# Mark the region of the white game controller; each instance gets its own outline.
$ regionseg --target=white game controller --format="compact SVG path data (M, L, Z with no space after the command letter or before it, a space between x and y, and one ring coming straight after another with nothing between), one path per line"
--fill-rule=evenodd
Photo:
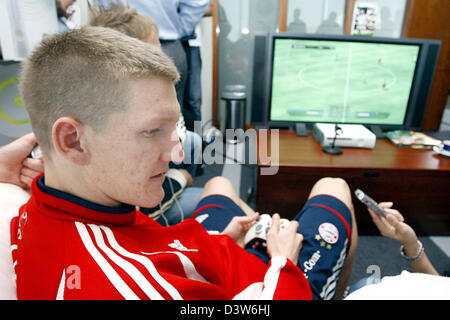
M244 239L244 244L245 242L246 247L253 247L253 245L260 246L261 244L264 248L266 246L265 243L267 239L267 234L271 227L272 223L272 217L268 214L261 214L257 219L255 223L248 231ZM287 219L282 218L280 221L280 231L284 229L289 225L290 221Z
M30 156L32 157L30 158L37 159L41 159L42 157L42 152L40 147L37 143L32 150Z

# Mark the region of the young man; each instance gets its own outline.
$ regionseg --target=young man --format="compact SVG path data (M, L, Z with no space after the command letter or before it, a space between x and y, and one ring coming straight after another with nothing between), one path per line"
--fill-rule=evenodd
M319 203L315 196L333 184L320 180L311 193L311 201L304 210L299 220L305 233L304 256L320 250L319 237L333 246L315 255L315 268L309 259L307 279L302 271L306 266L295 266L301 260L302 236L297 232L299 223L294 220L285 230L279 231L279 216L275 215L267 237L268 265L238 246L256 215L245 216L246 208L227 186L224 179L218 178L207 184L197 215L233 212L235 216L223 231L226 235L209 235L197 221L191 219L172 227L165 228L136 210L134 206L151 207L160 202L164 194L161 186L170 161L177 161L183 157L175 127L180 112L174 85L179 76L173 63L157 48L110 29L94 27L88 27L45 38L25 63L22 77L21 92L46 164L45 173L33 181L31 198L11 223L12 252L17 278L17 294L19 299L292 299L328 298L334 294L339 275L345 281L356 238L352 233L356 231L347 190L340 180L334 180L337 192L325 202ZM334 253L326 260L327 252ZM318 223L324 230L315 227Z
M228 236L211 236L195 221L191 220L167 229L135 210L135 206L151 207L160 202L164 194L161 186L170 161L179 161L183 156L175 128L180 112L174 87L179 76L173 63L157 48L110 29L91 27L47 37L24 64L21 90L46 166L45 174L34 180L30 201L21 208L19 217L12 221L12 251L17 279L18 299L182 299L281 298L311 299L309 284L293 262L300 247L300 236L293 227L289 232L275 233L269 244L272 261L268 266L238 246Z

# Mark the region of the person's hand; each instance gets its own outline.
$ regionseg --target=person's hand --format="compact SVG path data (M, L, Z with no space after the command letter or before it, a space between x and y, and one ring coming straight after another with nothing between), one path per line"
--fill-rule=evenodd
M254 223L259 215L260 214L256 213L251 216L236 216L232 218L232 219L225 229L220 233L230 236L242 249L245 246L244 239L247 232Z
M405 246L417 243L417 237L413 229L408 225L404 222L404 218L398 210L392 209L393 203L391 202L383 202L378 204L386 213L386 219L377 214L373 211L369 209L369 212L375 225L383 236L390 238L399 242Z
M274 214L272 218L272 225L267 235L267 248L268 252L271 257L279 256L283 256L289 259L297 266L299 253L302 246L303 236L297 232L298 226L299 226L298 222L294 220L290 221L289 225L284 229L280 231L280 218L279 214Z
M69 18L72 14L72 12L68 11L68 7L76 0L55 0L56 4L57 11L59 16L63 16L67 18Z
M34 133L30 133L0 148L0 181L3 182L15 184L25 189L30 187L33 179L39 174L44 171L44 164L42 159L36 159L28 158L28 156L36 144L36 139Z

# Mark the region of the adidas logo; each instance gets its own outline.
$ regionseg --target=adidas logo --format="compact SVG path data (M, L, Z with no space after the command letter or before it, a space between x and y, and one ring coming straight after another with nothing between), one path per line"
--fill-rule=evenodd
M168 244L169 247L176 249L180 251L185 251L198 252L198 249L189 249L184 246L184 244L183 246L179 240L174 240L173 243Z

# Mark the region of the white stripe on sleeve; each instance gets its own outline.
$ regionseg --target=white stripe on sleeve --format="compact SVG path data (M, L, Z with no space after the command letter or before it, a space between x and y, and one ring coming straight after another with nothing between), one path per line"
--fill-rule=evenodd
M272 300L277 286L280 273L281 269L286 265L287 258L283 256L276 256L271 259L271 266L267 271L264 278L264 288L260 298L262 300Z
M263 291L264 286L263 282L255 282L250 285L238 294L233 297L232 300L255 300L260 298L261 294Z
M65 284L66 279L65 276L65 269L63 269L62 275L59 286L57 292L56 300L64 300Z
M156 269L151 260L144 256L132 253L128 251L124 248L118 244L111 229L105 226L99 226L106 234L107 238L113 249L123 256L128 258L133 259L145 266L145 267L149 272L156 282L163 288L164 288L171 297L176 300L182 300L180 293L158 273Z
M118 255L105 244L102 233L98 225L89 224L88 226L90 227L94 234L96 242L99 247L110 259L127 273L135 282L150 299L155 300L163 300L163 298L155 288L151 284L145 277L135 266Z
M192 261L185 255L180 252L174 251L158 251L160 252L155 252L151 253L141 252L142 254L147 255L154 255L163 253L176 254L179 259L182 265L187 278L190 279L199 281L207 283L211 283L205 279L201 274L199 274L194 265Z
M125 282L108 262L95 247L91 239L86 227L83 223L79 222L75 222L76 227L78 232L85 247L89 253L112 284L125 299L130 300L139 300L139 298L131 289Z

